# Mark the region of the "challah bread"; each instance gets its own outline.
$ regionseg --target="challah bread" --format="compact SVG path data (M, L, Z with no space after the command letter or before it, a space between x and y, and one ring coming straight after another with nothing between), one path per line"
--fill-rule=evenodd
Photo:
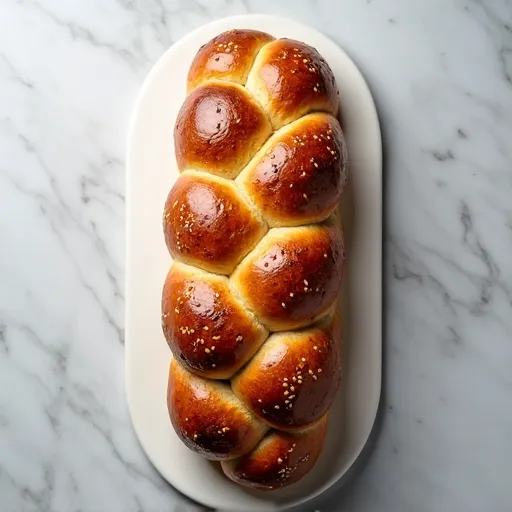
M303 429L315 423L325 415L331 406L341 378L341 367L338 343L341 337L340 326L336 316L325 320L322 325L315 325L298 331L274 333L265 342L260 350L232 380L232 389L244 404L259 418L276 429L293 431Z
M244 201L240 194L239 189L233 181L190 170L182 173L168 197L165 211L168 216L165 228L165 235L168 248L172 256L182 261L215 273L231 274L242 258L251 250L267 231L267 226L257 211ZM226 244L226 236L230 237Z
M309 428L294 434L274 430L267 434L254 449L242 457L221 462L222 468L227 476L236 482L246 486L250 486L262 490L270 490L286 486L298 481L312 469L322 450L327 424L327 419L325 415L318 423Z
M310 112L319 111L330 113L336 116L338 109L338 94L333 73L325 61L315 49L303 43L288 39L281 39L273 41L262 47L255 60L246 83L247 89L252 95L263 107L274 129L279 128Z
M347 161L346 146L338 121L334 117L323 114L313 113L304 116L275 132L237 178L236 182L244 189L249 198L263 214L269 226L296 226L323 220L335 210L347 180L346 168L339 164Z
M232 286L244 302L271 331L279 331L299 328L308 325L331 310L339 294L344 258L343 242L340 231L325 223L304 226L272 229L255 248L240 264L231 276Z
M262 438L268 428L265 424L257 419L232 392L229 385L224 382L205 379L194 375L183 368L173 359L170 366L168 392L168 404L172 423L177 433L188 446L210 460L222 460L237 457L251 450Z
M332 70L314 48L298 41L279 39L255 30L234 30L219 35L200 48L188 72L187 97L176 119L174 135L176 161L181 174L167 197L163 218L164 239L174 260L164 284L162 299L162 329L174 357L169 368L168 407L173 428L188 447L208 459L219 461L227 477L243 485L265 490L283 487L299 480L313 467L323 447L328 413L340 384L342 372L342 333L337 309L346 256L345 243L337 208L347 184L347 150L338 118L338 94Z
M176 158L179 170L192 169L204 171L231 179L236 177L249 160L268 138L272 130L270 123L262 108L243 86L230 82L210 81L190 93L180 111L175 128L175 142Z
M232 292L229 281L226 277L202 271L196 268L176 263L172 266L164 286L162 308L164 333L175 355L188 370L204 377L220 379L228 379L253 356L268 336L268 332L253 314L245 308Z

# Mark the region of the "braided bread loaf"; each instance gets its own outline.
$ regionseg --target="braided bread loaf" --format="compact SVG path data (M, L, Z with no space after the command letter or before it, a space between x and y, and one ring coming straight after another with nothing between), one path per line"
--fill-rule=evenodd
M169 371L168 406L174 430L189 448L211 460L220 461L225 474L235 482L260 489L274 489L296 482L313 467L323 447L327 416L341 380L341 328L336 313L345 259L345 249L337 208L347 180L346 147L337 116L338 93L331 69L314 48L293 40L276 38L254 30L232 30L216 37L199 49L188 75L188 95L178 115L174 131L176 159L181 174L168 196L164 213L165 241L174 261L163 288L162 317L164 335L174 355Z

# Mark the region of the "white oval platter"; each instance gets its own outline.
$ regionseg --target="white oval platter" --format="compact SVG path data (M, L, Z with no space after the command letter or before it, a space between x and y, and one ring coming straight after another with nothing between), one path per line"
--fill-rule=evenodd
M145 452L155 467L172 486L195 501L219 510L238 512L260 512L281 510L301 504L316 497L339 481L357 459L367 441L377 414L381 390L382 346L382 154L380 130L375 105L364 79L353 61L334 42L315 30L285 18L263 15L242 15L219 20L199 28L172 46L159 60L149 74L136 101L128 134L126 212L127 216L126 289L126 381L128 403L135 430ZM166 403L168 367L171 355L161 332L160 305L162 286L171 262L162 234L162 213L166 197L178 175L174 158L173 129L177 113L185 97L185 81L190 64L199 47L220 32L234 28L260 29L275 36L293 38L314 46L327 61L334 72L339 89L344 132L347 140L354 206L347 278L349 309L344 311L345 337L348 347L348 357L343 388L330 414L328 437L322 454L314 470L299 483L282 490L266 493L249 491L227 480L215 466L188 450L177 437L170 423Z

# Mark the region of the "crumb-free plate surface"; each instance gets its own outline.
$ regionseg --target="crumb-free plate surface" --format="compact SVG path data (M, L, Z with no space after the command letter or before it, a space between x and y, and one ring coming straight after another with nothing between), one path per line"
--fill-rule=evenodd
M340 480L358 457L367 440L376 417L381 391L382 341L381 335L382 229L382 157L380 129L374 103L363 77L351 59L332 41L317 31L285 18L262 15L244 15L219 20L199 28L172 46L158 61L146 79L135 106L128 136L127 174L126 359L126 381L128 402L135 430L149 459L168 482L185 495L208 506L225 511L261 512L291 507L312 499ZM345 337L348 348L347 368L343 388L330 414L329 431L323 453L313 471L297 484L283 490L267 493L249 491L227 480L216 466L188 450L177 437L170 423L166 403L168 368L171 355L161 331L160 306L162 286L171 262L162 234L162 213L166 197L178 175L174 158L173 129L176 115L185 97L185 81L190 64L199 47L220 32L234 28L249 28L263 30L277 37L295 38L316 47L332 68L339 87L343 127L348 147L354 206L347 278L348 308L344 310Z

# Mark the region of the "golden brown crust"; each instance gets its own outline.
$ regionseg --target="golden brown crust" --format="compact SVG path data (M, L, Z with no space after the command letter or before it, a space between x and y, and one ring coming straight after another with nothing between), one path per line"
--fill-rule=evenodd
M238 177L237 181L246 191L248 196L261 211L270 226L295 226L323 220L329 216L337 206L348 178L347 153L346 146L339 122L331 115L320 113L306 115L275 133Z
M180 176L173 187L166 202L164 214L164 230L167 246L172 256L188 264L192 264L209 271L224 274L230 274L243 257L251 250L267 231L266 225L250 208L240 195L240 191L232 181L193 171L187 171Z
M246 85L247 89L260 102L271 121L272 126L276 129L289 123L310 112L317 111L322 111L336 115L338 110L338 93L333 73L327 63L314 48L301 42L289 39L278 39L264 46L259 53L251 70Z
M303 43L252 30L230 30L201 46L190 68L187 83L188 95L177 117L174 132L176 159L180 175L166 201L163 224L165 240L174 260L162 291L162 328L173 354L168 381L168 410L176 433L190 449L209 459L221 461L225 474L239 484L265 490L280 488L296 482L312 469L321 451L326 431L326 416L340 383L342 370L341 330L336 313L345 260L345 247L337 209L348 179L346 144L337 118L338 94L332 70L315 49Z
M231 277L232 285L242 299L268 329L272 331L280 331L294 329L307 325L329 312L338 296L344 267L345 253L341 231L327 224L315 225L287 228L273 228L256 247L240 264Z
M243 86L225 81L211 81L195 89L186 99L178 115L174 132L176 159L180 171L188 169L202 170L226 178L234 178L271 134L271 126L264 112Z
M220 463L227 477L239 484L261 490L272 490L287 486L298 481L313 468L321 452L326 432L327 419L325 415L318 423L309 429L300 433L293 434L276 431L269 432L253 451L240 458Z
M341 365L339 341L341 337L339 327L326 323L325 325L300 331L273 334L258 352L234 378L232 382L233 391L256 415L275 428L282 430L291 430L302 429L316 422L330 409L341 380Z
M184 443L192 450L211 460L226 460L237 457L251 450L263 436L266 430L265 425L256 419L233 394L228 385L222 382L208 380L195 376L183 368L173 359L170 364L167 399L171 421L175 430Z
M191 65L188 75L187 88L189 93L202 83L212 78L232 81L244 85L255 58L261 47L275 38L267 33L247 29L241 30L235 29L220 34L202 46L197 53Z
M244 364L248 361L259 348L268 335L264 327L248 312L243 307L230 290L227 278L206 273L175 262L171 268L164 285L162 300L162 323L164 335L173 353L187 369L199 375L216 379L228 379Z

